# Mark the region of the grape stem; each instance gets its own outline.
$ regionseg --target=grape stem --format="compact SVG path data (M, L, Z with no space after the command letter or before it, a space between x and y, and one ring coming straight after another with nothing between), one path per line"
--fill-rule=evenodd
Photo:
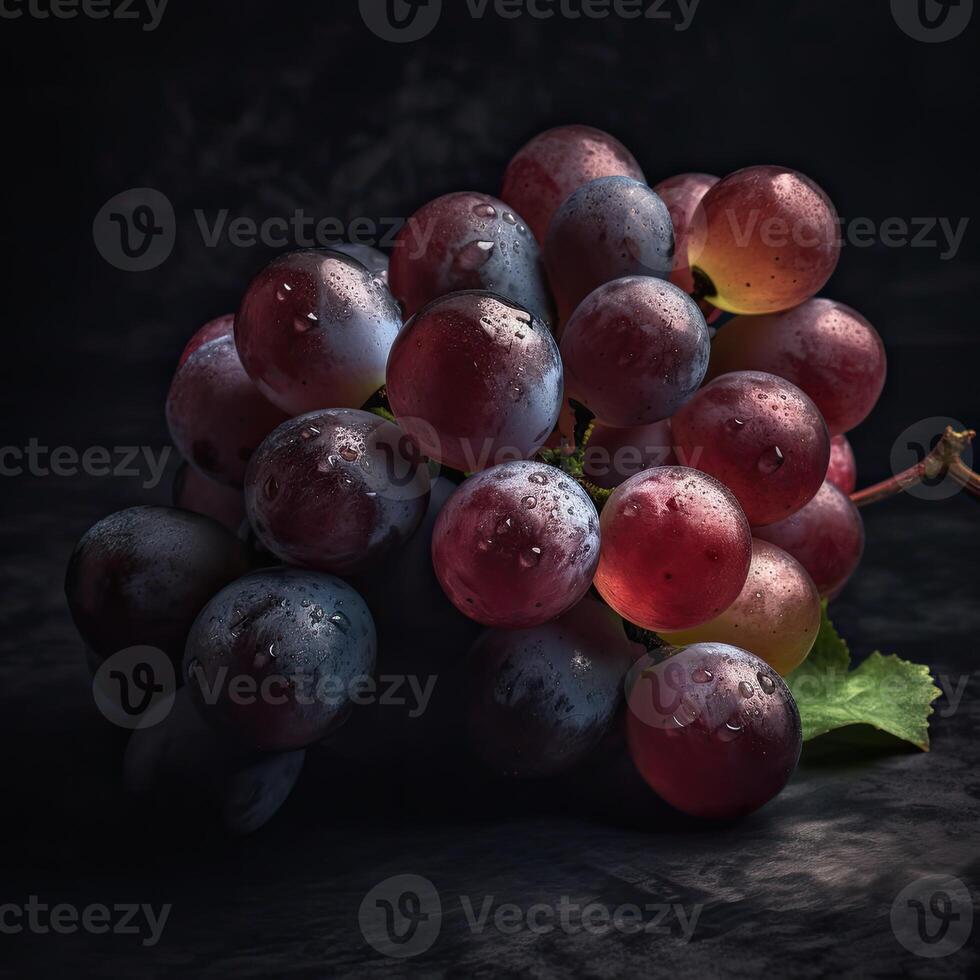
M850 499L860 508L897 494L925 480L948 475L975 497L980 498L980 476L968 467L961 458L963 452L968 449L976 435L974 430L957 431L948 425L940 440L932 451L917 464L888 479L851 494Z

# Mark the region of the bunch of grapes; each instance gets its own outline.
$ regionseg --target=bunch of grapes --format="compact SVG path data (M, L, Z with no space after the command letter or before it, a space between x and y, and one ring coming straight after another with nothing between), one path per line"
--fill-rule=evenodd
M71 611L96 667L126 648L147 644L163 651L177 669L176 707L158 727L135 731L126 756L126 779L135 791L159 801L217 804L228 826L249 831L269 818L290 792L307 747L375 761L463 742L490 772L520 779L589 772L598 758L627 753L649 787L672 806L697 818L726 819L748 813L774 797L792 776L801 748L800 716L784 678L808 656L818 634L821 600L840 592L861 558L864 528L852 501L856 464L845 434L869 415L883 387L886 364L881 338L859 312L818 294L839 260L838 221L829 198L811 179L787 167L752 166L729 175L679 174L651 186L631 153L606 132L574 125L545 132L520 150L507 168L499 198L480 192L449 192L411 216L388 257L362 245L298 251L279 256L246 287L238 312L207 323L190 341L177 366L165 412L182 458L171 508L138 506L98 522L77 545L66 578ZM383 675L429 676L438 678L425 725L409 710L359 696Z

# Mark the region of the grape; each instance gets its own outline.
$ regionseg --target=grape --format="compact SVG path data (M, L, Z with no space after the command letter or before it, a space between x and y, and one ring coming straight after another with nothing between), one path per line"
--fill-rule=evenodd
M186 460L208 477L233 486L242 486L248 461L261 441L288 416L265 398L243 369L232 336L226 335L201 345L178 367L169 391L166 406L167 423L175 446Z
M704 318L694 301L674 285L654 278L637 276L619 279L599 287L582 302L566 326L560 343L568 394L588 407L605 424L623 427L646 425L669 417L695 393L704 378L710 354L710 341Z
M544 258L549 280L557 301L560 322L564 325L582 300L598 287L613 280L632 275L666 278L670 272L674 248L674 234L666 204L644 183L627 177L613 176L590 181L568 197L552 218L544 245Z
M601 515L602 552L594 584L607 603L628 621L652 631L687 629L708 621L729 607L739 594L747 579L751 556L751 529L731 491L708 475L686 467L663 466L633 476L613 492Z
M852 447L844 434L832 437L830 461L825 479L832 483L846 494L852 493L855 489L857 480L856 467L856 462Z
M245 548L232 533L210 518L180 510L153 506L140 506L121 511L100 521L83 536L70 558L65 587L70 611L81 636L99 660L132 646L154 646L178 662L183 653L185 638L197 614L214 593L249 570Z
M623 679L633 663L632 648L623 631L621 620L598 600L588 596L562 617L546 624L519 630L495 629L484 632L471 651L467 661L465 711L469 740L480 760L499 774L523 778L551 776L570 769L598 746L614 722L623 699Z
M372 274L377 276L387 282L389 273L389 258L385 253L374 247L359 243L352 243L342 242L331 245L331 250L339 252L356 260Z
M538 241L544 241L552 217L564 200L582 185L594 179L606 176L621 175L644 181L644 173L630 152L617 140L606 132L587 126L573 125L554 128L536 136L515 155L507 167L500 197L524 216Z
M172 492L173 506L209 517L217 521L236 534L245 520L244 498L241 490L218 483L184 462L175 474Z
M753 530L755 535L776 545L791 554L807 571L813 579L821 596L833 598L840 592L859 564L863 553L865 536L862 518L857 508L845 494L830 482L824 482L816 496L803 508L783 521Z
M228 336L233 336L234 328L234 314L226 314L208 322L197 331L188 342L181 355L178 364L178 368L182 367L185 361L199 348L213 340Z
M653 467L677 464L677 460L672 449L672 436L669 418L646 426L630 428L620 428L594 423L583 454L583 474L592 484L606 489L613 489L638 473Z
M694 218L701 200L710 188L720 181L717 176L701 173L683 173L666 179L655 185L653 189L660 197L668 209L674 230L675 248L670 281L688 293L693 293L696 287L688 263L688 246Z
M562 368L558 349L547 326L527 311L484 291L467 291L440 298L421 311L406 326L393 347L387 369L387 392L393 412L424 454L448 466L468 473L509 460L531 457L543 444L556 424L562 395Z
M281 568L257 571L225 587L203 608L188 636L183 669L193 696L204 717L239 738L242 743L263 751L285 751L306 747L345 720L358 685L375 667L376 633L368 608L357 592L336 577L306 570Z
M360 407L384 384L384 372L389 350L402 325L399 310L383 279L346 255L328 249L289 252L273 261L250 283L235 321L235 339L243 367L268 399L292 416L327 407Z
M411 317L430 302L453 292L474 289L491 291L506 300L524 307L546 323L552 321L551 304L538 246L521 217L500 200L482 193L461 192L445 195L427 204L411 217L396 238L391 262L390 279L392 291L401 304L406 318Z
M877 333L864 317L846 305L818 297L791 310L767 316L745 316L733 318L719 333L712 347L709 378L740 369L764 371L787 379L805 392L814 402L826 421L831 435L841 434L855 427L869 415L881 394L886 374L886 357L883 343Z
M534 462L522 461L503 464L471 477L451 497L436 522L432 548L433 563L437 577L450 600L466 615L484 625L507 628L524 628L544 623L562 614L581 599L590 586L599 556L599 521L593 504L579 485L557 468Z
M752 526L771 524L795 512L815 495L825 476L830 456L830 442L827 428L815 405L803 392L788 381L767 373L743 371L720 376L704 387L671 418L676 453L685 452L685 459L720 480L734 493Z
M635 680L628 694L627 722L630 753L638 771L651 788L675 808L691 816L726 821L754 811L776 796L788 781L797 764L802 746L801 720L795 701L779 674L755 655L723 643L697 643L654 665L647 657L630 673Z
M152 805L155 813L165 815L171 828L180 820L198 832L202 821L214 821L236 834L245 835L256 831L271 819L289 796L300 774L305 756L304 750L270 754L248 751L226 734L207 725L195 707L187 687L178 691L170 714L156 726L136 730L131 737L124 756L124 780L128 790Z
M838 213L825 193L812 180L793 170L776 166L754 166L735 172L711 187L701 200L691 221L688 256L694 279L705 298L721 309L735 313L764 314L788 309L815 295L826 283L836 266L840 249Z
M735 602L718 617L690 630L661 633L662 638L670 644L679 646L705 642L716 642L736 645L763 659L781 675L786 676L806 658L814 644L819 630L821 615L820 596L812 579L796 559L771 543L753 538L751 565L746 583Z
M339 574L362 572L410 537L423 518L428 501L430 477L410 440L397 426L372 413L351 409L331 409L302 415L281 425L263 442L249 466L245 487L246 510L255 533L266 547L285 562Z

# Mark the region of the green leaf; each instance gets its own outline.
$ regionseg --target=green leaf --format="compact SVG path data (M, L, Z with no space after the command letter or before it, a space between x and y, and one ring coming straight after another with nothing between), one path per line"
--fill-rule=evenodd
M847 644L837 633L828 617L825 602L818 638L808 658L786 679L799 707L805 741L834 730L853 725L869 725L927 751L929 747L928 719L932 712L931 702L941 694L926 666L909 662L892 655L872 654L854 670L850 670L851 658Z

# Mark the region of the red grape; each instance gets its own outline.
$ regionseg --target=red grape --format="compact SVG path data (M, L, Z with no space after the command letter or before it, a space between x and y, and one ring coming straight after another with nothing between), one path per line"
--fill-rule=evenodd
M733 371L746 370L764 371L787 379L805 392L814 402L824 418L832 436L851 430L867 417L880 396L886 377L886 357L883 343L877 333L864 317L846 305L818 297L790 310L766 316L740 316L725 324L712 345L709 378Z
M754 166L735 172L711 187L702 199L691 222L688 258L699 291L714 305L729 312L759 314L788 309L815 295L825 284L836 267L841 246L837 213L827 195L810 179L795 171L779 166Z
M262 543L283 561L338 574L356 573L372 566L411 535L422 520L428 501L430 477L414 446L398 426L374 414L354 409L333 409L302 415L283 424L259 447L249 467L245 485L246 508L252 526Z
M799 511L781 522L753 530L756 536L771 542L789 553L804 567L813 579L821 596L833 598L840 592L859 564L863 553L865 536L863 522L860 513L849 497L830 482L825 482L812 500Z
M293 415L326 407L360 407L383 385L385 365L391 346L401 327L400 312L383 279L350 257L329 249L291 252L274 260L250 283L235 321L235 339L243 366L265 396L283 410Z
M594 423L583 456L583 474L594 485L607 489L613 489L638 473L653 467L677 464L677 460L672 449L672 436L669 418L646 426L630 428L620 428Z
M184 458L208 477L233 486L242 486L248 460L264 438L289 416L267 400L242 367L233 337L226 335L202 344L177 369L168 394L166 406L167 422L174 444Z
M612 176L589 181L565 200L552 219L544 245L544 258L549 280L557 302L560 322L565 325L581 301L598 287L613 280L632 275L668 278L674 252L674 234L666 205L646 184L628 177Z
M500 197L524 216L538 241L544 241L552 216L565 199L573 192L588 181L605 176L621 175L644 181L645 177L639 165L630 152L617 140L607 133L588 126L572 125L551 129L535 137L514 156L507 168Z
M226 314L210 321L205 324L193 335L186 345L178 362L178 369L200 347L215 339L227 336L233 336L234 328L234 314Z
M544 443L556 424L562 396L562 368L558 349L548 327L530 313L487 292L468 291L440 298L421 311L406 325L392 349L387 372L387 392L393 412L427 457L467 473L510 460L531 457Z
M482 193L460 192L445 195L425 205L410 218L394 243L390 272L390 286L407 319L434 300L454 292L473 289L490 291L529 310L546 323L552 321L551 304L538 245L519 215L498 199Z
M693 220L700 202L709 189L720 180L717 176L701 173L683 173L666 179L655 185L653 189L660 197L668 209L674 230L675 250L670 281L688 293L694 293L695 285L688 262L688 248Z
M593 503L577 483L557 468L531 461L516 461L498 466L468 478L450 499L437 520L431 553L436 574L447 596L462 612L484 625L514 629L540 625L562 614L582 598L590 586L599 556L599 522Z
M594 585L609 605L630 622L653 631L688 629L714 618L733 603L746 582L751 560L751 534L748 522L732 493L709 475L686 467L672 466L648 470L629 479L612 493L601 514L602 550Z
M700 643L683 650L657 664L642 659L631 674L635 679L628 694L627 726L631 757L642 777L654 791L675 808L691 816L720 820L732 819L754 811L779 794L797 766L802 744L801 722L795 701L779 674L753 654L723 643Z
M710 351L709 333L703 317L694 300L674 285L657 279L637 276L615 280L599 287L583 301L565 327L561 342L561 352L566 374L567 393L585 405L605 424L622 427L643 426L669 417L698 390L707 369Z
M734 493L752 526L771 524L795 512L815 495L825 477L830 455L830 438L820 413L807 395L788 381L767 373L743 371L720 376L704 387L672 417L672 429L678 455L682 449L688 459L698 458L697 467L722 481Z
M856 462L852 447L844 434L832 437L830 462L826 476L826 480L832 483L846 494L850 494L855 490L857 479Z
M695 628L678 632L662 632L662 638L672 645L679 646L703 642L719 642L739 646L764 660L784 677L804 661L812 648L819 630L821 615L820 596L812 579L796 559L771 543L753 538L751 567L746 582L736 601L718 617Z
M218 483L184 462L175 474L172 492L172 502L175 507L201 514L217 521L236 534L245 520L244 496L240 489Z

